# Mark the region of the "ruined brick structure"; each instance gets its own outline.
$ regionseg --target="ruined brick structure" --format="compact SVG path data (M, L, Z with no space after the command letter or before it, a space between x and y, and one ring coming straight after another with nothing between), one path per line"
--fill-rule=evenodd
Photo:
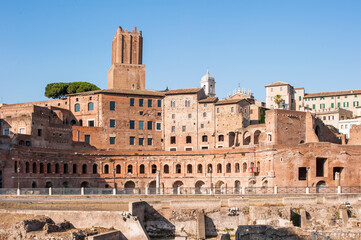
M0 106L0 187L13 188L19 184L21 188L42 187L112 187L133 189L148 187L154 190L156 174L160 170L160 182L162 189L194 189L199 192L207 191L206 187L214 186L216 192L230 187L239 192L242 186L262 187L266 189L275 186L339 186L360 186L359 164L361 131L358 126L353 126L348 143L340 135L309 112L275 109L266 111L263 103L254 99L252 95L239 92L225 99L218 99L215 95L215 79L207 72L198 88L178 89L163 91L145 90L145 68L142 64L142 34L135 29L130 33L119 28L113 41L112 65L109 71L108 89L67 95L62 99Z

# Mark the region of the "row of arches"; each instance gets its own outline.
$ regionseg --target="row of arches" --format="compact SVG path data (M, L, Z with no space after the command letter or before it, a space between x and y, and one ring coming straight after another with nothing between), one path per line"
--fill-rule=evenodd
M246 145L250 145L252 142L252 138L253 140L253 144L257 145L258 144L260 143L260 138L261 132L260 130L256 130L253 134L249 131L245 131L243 134L239 132L229 132L229 147L235 146ZM241 140L240 138L241 135Z
M54 173L57 174L79 174L77 173L86 174L99 174L98 169L98 164L94 163L92 167L91 173L88 169L88 164L77 164L75 163L71 165L65 163L61 165L58 163L52 165L51 163L39 163L33 162L32 164L29 162L25 162L25 169L24 173L31 173L35 174L39 173L41 174L45 173L50 174ZM256 168L258 173L260 170L260 160L256 163L252 162L249 165L245 162L243 162L241 167L240 163L235 163L232 167L232 163L227 163L224 170L223 164L219 163L214 165L215 164L210 163L205 166L202 164L198 164L195 166L192 164L187 164L185 170L187 174L198 173L238 173L242 172L244 173L248 172L249 168ZM121 164L113 165L113 171L111 171L109 164L104 164L102 174L108 174L112 173L117 174L122 174L122 169ZM184 171L181 164L179 163L175 165L173 173L180 174ZM169 164L163 165L162 173L166 174L170 174L171 170ZM17 173L18 172L20 173L24 170L19 166L17 161L14 161L14 172ZM128 164L126 168L126 173L130 174L134 174L134 168L132 164ZM159 170L157 164L152 164L150 168L150 173L155 174ZM145 174L145 164L139 164L139 174Z

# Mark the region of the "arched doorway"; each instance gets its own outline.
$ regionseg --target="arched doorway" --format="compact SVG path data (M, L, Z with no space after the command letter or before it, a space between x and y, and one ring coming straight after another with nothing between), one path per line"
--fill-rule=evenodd
M256 130L254 134L254 144L259 144L259 139L261 132L260 130Z
M149 188L148 193L151 194L155 194L156 192L156 181L151 181L148 186L148 190Z
M235 143L235 133L233 132L229 132L229 147L232 147Z
M134 193L135 185L136 184L132 181L127 181L124 186L124 190L126 194L130 194Z
M316 193L321 193L325 192L326 186L327 188L325 181L319 181L316 185Z
M217 182L216 181L215 189L215 193L218 194L222 194L224 191L224 189L223 189L225 186L224 182L220 180Z
M247 130L243 135L243 145L249 145L251 142L251 135Z
M241 184L239 180L236 180L234 184L234 192L235 194L239 194L241 191L240 192L241 188Z
M268 180L266 180L262 182L262 188L261 186L262 193L268 193Z
M46 188L51 188L52 186L52 182L48 182L50 181L46 182L45 187Z
M178 188L181 188L183 186L183 182L181 181L177 181L173 183L173 194L178 194Z
M197 181L195 185L195 194L206 194L207 192L206 188L205 187L205 183L202 181Z

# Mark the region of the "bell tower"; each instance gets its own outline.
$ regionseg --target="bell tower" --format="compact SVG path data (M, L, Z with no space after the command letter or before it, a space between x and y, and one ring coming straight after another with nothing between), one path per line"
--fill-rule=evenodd
M216 84L214 77L210 75L210 74L207 68L207 71L205 75L201 78L201 87L203 87L205 94L209 97L214 97L216 96L215 91L215 82Z
M119 26L115 35L114 36L112 44L112 64L108 72L108 89L112 89L116 88L123 89L128 89L141 90L145 89L145 65L142 64L142 56L143 40L141 31L138 32L136 27L130 33L128 30L124 30Z

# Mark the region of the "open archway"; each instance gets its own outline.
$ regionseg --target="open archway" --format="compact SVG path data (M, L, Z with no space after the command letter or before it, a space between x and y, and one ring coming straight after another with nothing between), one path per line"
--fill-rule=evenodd
M154 181L149 182L148 186L149 190L148 189L149 193L150 194L155 194L156 192L156 181L152 180Z
M316 185L316 193L321 193L325 192L326 186L327 188L325 181L319 181Z
M176 180L173 184L173 194L178 194L178 188L181 188L183 186L183 182L178 180L177 182Z
M249 145L251 142L251 135L247 130L243 135L243 145Z
M219 180L220 181L216 182L215 187L215 193L218 194L222 194L224 190L223 187L224 189L225 185L223 181Z
M206 190L205 183L202 181L197 181L195 185L195 194L206 194Z
M260 130L256 130L254 134L254 144L259 144L259 139L261 132Z

